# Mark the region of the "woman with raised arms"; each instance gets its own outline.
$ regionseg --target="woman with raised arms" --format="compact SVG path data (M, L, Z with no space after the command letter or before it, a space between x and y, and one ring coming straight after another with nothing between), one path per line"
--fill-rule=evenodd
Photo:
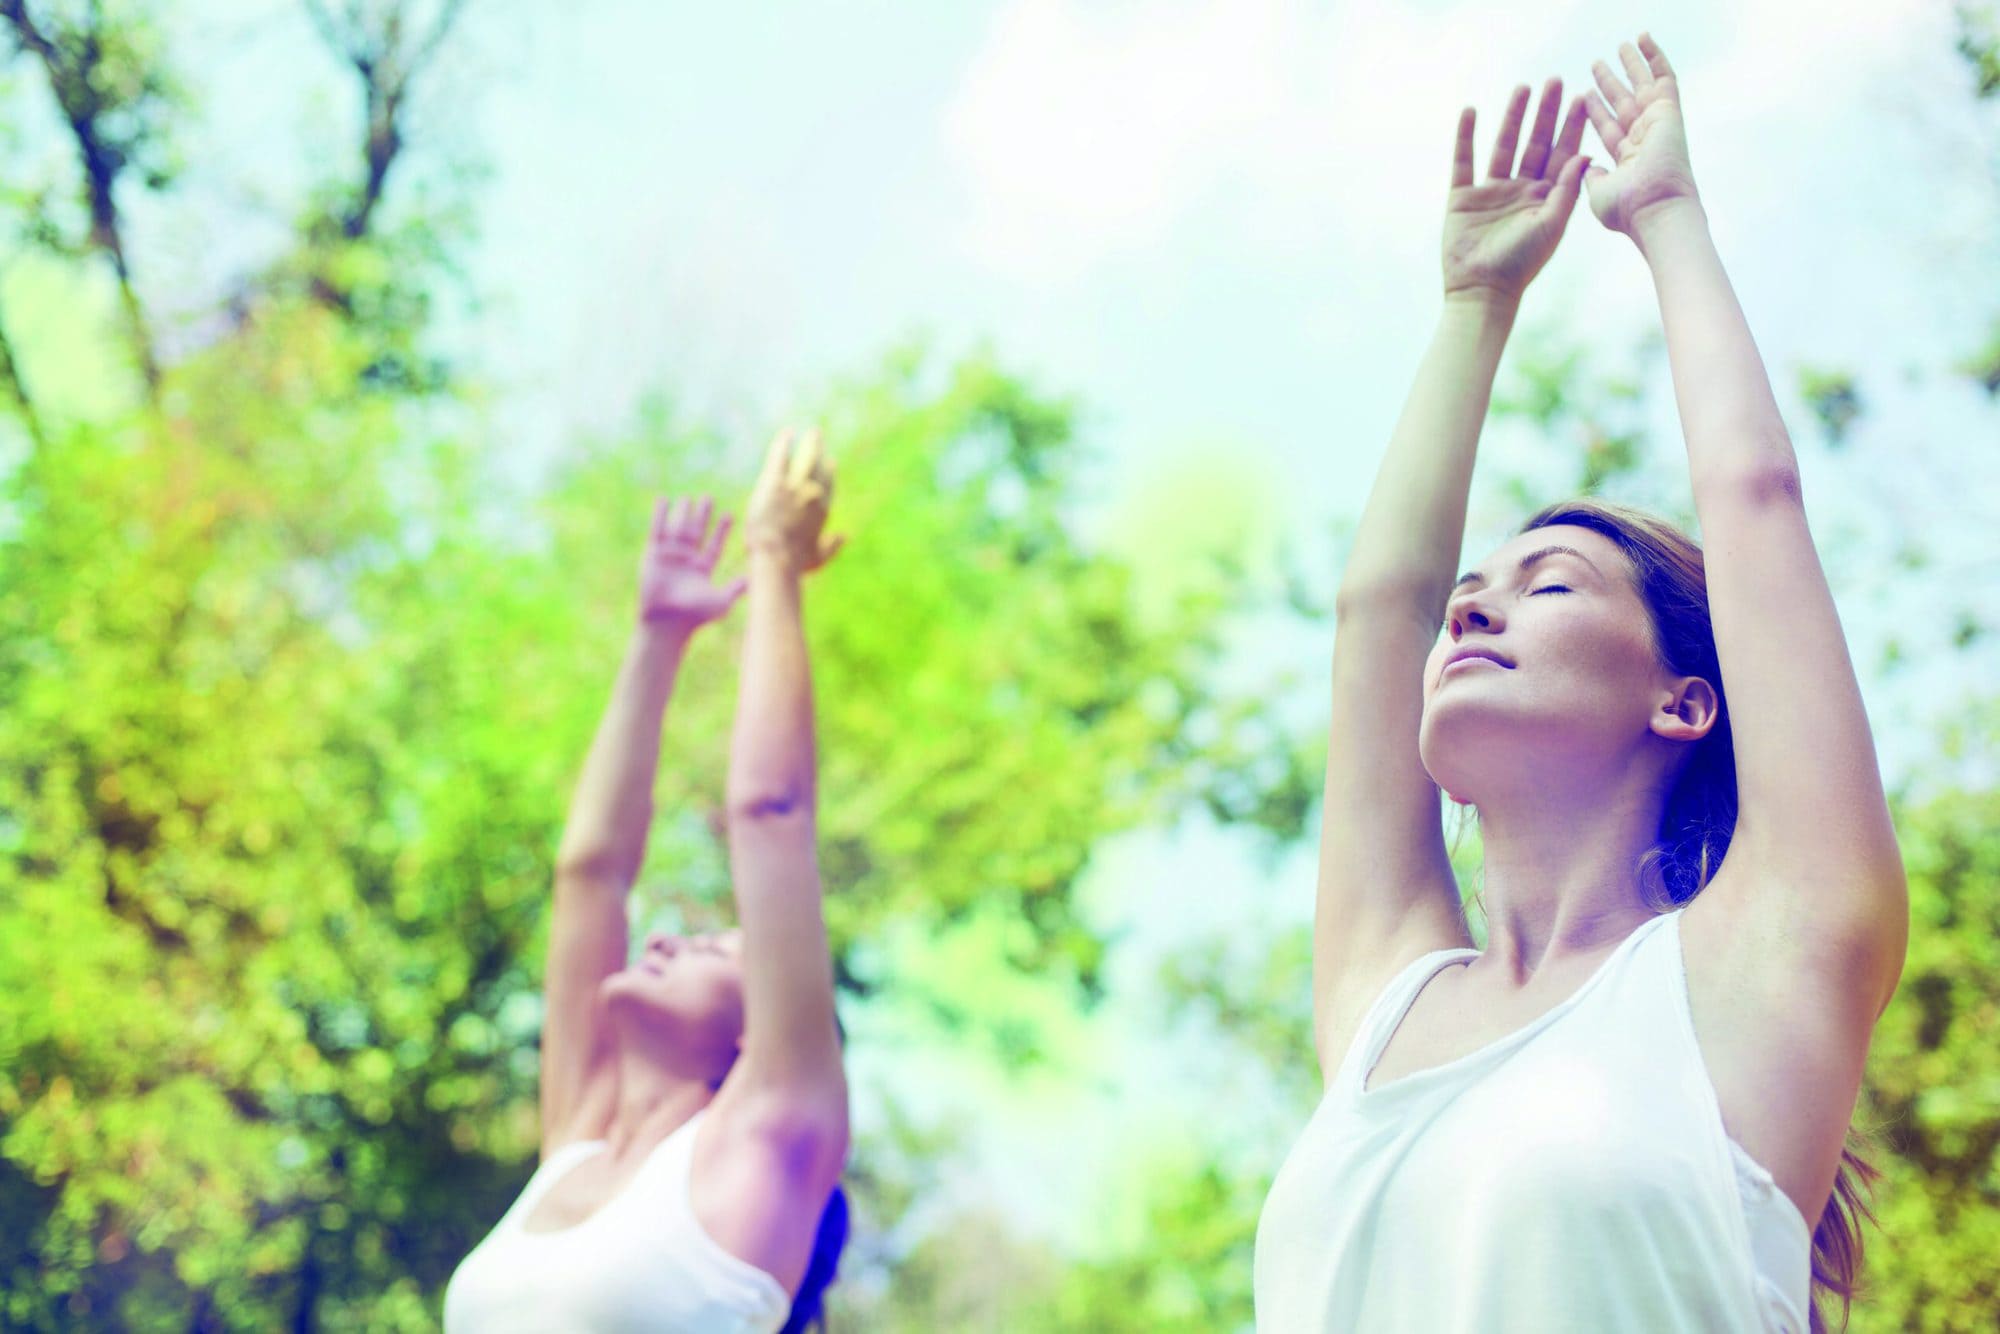
M1816 1298L1849 1296L1859 1258L1857 1169L1845 1145L1871 1033L1899 978L1907 932L1906 887L1861 697L1801 501L1798 468L1762 363L1717 254L1689 164L1676 79L1659 46L1642 36L1556 126L1563 89L1550 79L1516 162L1530 90L1512 95L1483 181L1474 179L1473 111L1462 113L1444 226L1444 309L1373 487L1341 582L1314 942L1314 1019L1325 1094L1273 1183L1258 1230L1254 1281L1259 1329L1275 1334L1529 1331L1794 1331L1821 1327ZM1475 449L1498 361L1524 291L1553 253L1582 190L1603 226L1633 241L1656 286L1705 550L1660 519L1591 500L1552 505L1454 581ZM1479 813L1486 947L1474 950L1441 834L1440 790ZM1579 155L1586 117L1605 144L1608 170Z
M731 524L707 500L659 502L642 563L637 626L575 793L557 859L541 1054L541 1163L512 1208L457 1270L445 1297L445 1327L453 1334L544 1331L757 1334L802 1330L816 1315L846 1235L846 1204L837 1186L848 1148L848 1107L815 848L815 770L811 697L801 615L801 581L839 549L821 534L834 478L816 432L774 439L745 514L748 576L718 587L713 572ZM740 930L687 937L654 932L628 962L627 897L643 862L664 711L689 643L701 627L726 613L747 588L748 615L727 787L727 844Z

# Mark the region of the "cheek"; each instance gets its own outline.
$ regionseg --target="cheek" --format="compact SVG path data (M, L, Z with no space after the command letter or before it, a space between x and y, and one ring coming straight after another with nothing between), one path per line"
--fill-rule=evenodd
M1551 618L1537 642L1537 658L1547 665L1550 676L1560 681L1564 690L1582 697L1624 697L1641 691L1649 680L1654 657L1649 643L1620 620L1600 615Z

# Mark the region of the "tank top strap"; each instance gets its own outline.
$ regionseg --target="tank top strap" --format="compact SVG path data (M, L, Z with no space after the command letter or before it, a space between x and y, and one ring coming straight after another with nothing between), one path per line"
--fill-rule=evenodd
M1434 951L1418 957L1393 976L1369 1008L1327 1089L1351 1096L1359 1093L1365 1075L1421 989L1446 966L1478 956L1477 949L1465 948Z
M647 1182L646 1191L667 1197L676 1211L692 1213L690 1189L696 1137L708 1109L699 1109L657 1145L639 1172Z

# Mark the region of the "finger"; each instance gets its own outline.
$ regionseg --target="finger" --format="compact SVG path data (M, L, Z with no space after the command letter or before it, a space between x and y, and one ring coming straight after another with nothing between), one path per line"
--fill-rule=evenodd
M720 557L733 524L733 516L725 512L720 518L703 549L702 556L705 563L711 568Z
M823 540L818 557L818 567L824 567L845 547L847 539L843 533Z
M1523 177L1537 179L1543 178L1549 162L1557 115L1562 103L1562 86L1560 78L1551 78L1545 83L1537 111L1521 161L1519 174Z
M1649 33L1641 33L1638 39L1638 49L1646 58L1649 70L1656 79L1670 79L1675 77L1674 72L1663 51Z
M1595 92L1586 96L1586 108L1590 123L1597 133L1607 152L1615 162L1618 148L1624 138L1624 131L1617 118Z
M748 577L740 576L719 589L724 613L733 606L744 594L748 586Z
M656 544L665 540L667 532L667 521L669 509L669 501L664 497L656 498L649 530L649 541Z
M1545 178L1549 173L1558 173L1567 162L1581 151L1583 136L1588 120L1585 100L1581 95L1571 101L1567 116L1555 143L1551 159L1544 173Z
M684 538L689 514L689 503L686 498L682 497L673 501L667 522L667 534L673 538Z
M1649 89L1654 81L1654 77L1645 60L1635 46L1629 42L1619 45L1618 54L1634 93L1642 93Z
M815 427L807 430L792 458L788 480L795 485L802 483L812 476L821 454L822 443L820 431Z
M780 428L773 436L767 451L759 478L759 485L774 483L783 475L789 455L792 432L790 428Z
M1526 85L1521 85L1514 90L1510 97L1489 163L1489 179L1506 179L1512 174L1512 168L1522 123L1525 117L1530 91Z
M1622 124L1628 124L1638 111L1637 104L1631 93L1604 61L1599 60L1592 63L1593 76L1605 99Z
M1474 183L1474 161L1473 138L1476 115L1474 108L1468 107L1461 111L1456 134L1451 179L1451 185L1453 189L1469 187Z
M1565 222L1577 203L1581 190L1582 181L1589 164L1588 157L1577 155L1565 162L1556 178L1554 187L1540 206L1543 219L1552 223Z

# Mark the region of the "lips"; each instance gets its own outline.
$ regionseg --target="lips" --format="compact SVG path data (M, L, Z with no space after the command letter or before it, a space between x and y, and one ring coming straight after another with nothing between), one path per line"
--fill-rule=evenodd
M1492 650L1481 647L1465 647L1455 652L1448 658L1441 671L1447 671L1461 663L1469 661L1482 661L1489 662L1503 669L1512 669L1514 664Z

